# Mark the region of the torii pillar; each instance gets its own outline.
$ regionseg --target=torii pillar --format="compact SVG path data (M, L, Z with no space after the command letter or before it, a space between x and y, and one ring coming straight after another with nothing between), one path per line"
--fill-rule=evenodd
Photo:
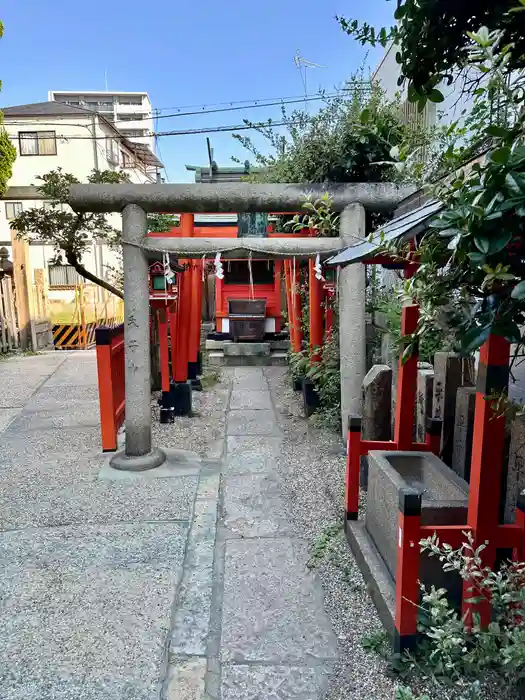
M338 290L339 306L339 326L341 393L341 419L343 438L346 439L348 415L359 415L361 411L362 384L366 371L365 285L365 265L349 265L341 267L339 274ZM340 236L345 247L352 246L365 237L366 229L366 216L364 207L359 203L354 203L347 206L340 215Z

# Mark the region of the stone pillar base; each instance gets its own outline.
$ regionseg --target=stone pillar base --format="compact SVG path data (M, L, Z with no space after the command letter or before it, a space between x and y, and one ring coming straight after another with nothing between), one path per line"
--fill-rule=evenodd
M165 462L166 458L166 454L161 450L157 448L153 448L148 454L139 456L128 456L124 450L118 452L110 459L110 466L114 469L122 471L129 471L133 472L144 471L157 468Z

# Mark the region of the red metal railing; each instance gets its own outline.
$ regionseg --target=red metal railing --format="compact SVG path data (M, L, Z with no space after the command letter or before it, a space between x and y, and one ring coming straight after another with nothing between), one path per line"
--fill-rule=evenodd
M124 326L120 325L114 328L104 327L97 328L95 332L97 360L98 381L101 424L102 451L113 451L117 449L117 432L124 421L125 413L125 374L124 351Z

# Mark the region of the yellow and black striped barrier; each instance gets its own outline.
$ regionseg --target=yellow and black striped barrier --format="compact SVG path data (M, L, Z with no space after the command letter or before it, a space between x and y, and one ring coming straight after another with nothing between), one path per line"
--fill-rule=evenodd
M53 340L55 349L63 350L86 349L95 346L95 329L99 326L103 326L112 328L122 324L123 318L116 318L114 319L102 319L84 325L76 323L62 324L55 324L53 327Z

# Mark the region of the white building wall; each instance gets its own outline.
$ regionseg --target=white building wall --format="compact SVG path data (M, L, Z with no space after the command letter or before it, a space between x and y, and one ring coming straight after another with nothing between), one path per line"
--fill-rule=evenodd
M95 142L92 138L93 126L91 117L47 117L6 118L4 125L17 151L17 157L13 167L13 175L9 182L10 187L38 185L38 177L58 168L77 177L81 182L85 182L95 167L101 170L119 169L122 164L121 155L122 149L126 152L130 163L137 164L134 154L123 147L113 129L101 120L95 117ZM36 131L56 131L56 155L21 155L19 133ZM83 256L82 263L87 270L100 277L108 278L107 265L116 268L119 264L117 252L105 245L94 243ZM30 261L32 269L47 268L54 255L53 247L48 245L30 244ZM10 253L11 229L6 206L11 200L1 200L0 205L0 245L6 246ZM132 182L140 184L155 181L154 175L148 175L139 167L125 168ZM19 200L23 210L44 206L44 200ZM107 215L108 222L117 229L122 228L122 216L116 213ZM108 148L113 144L119 156L119 165L111 161L108 155Z

